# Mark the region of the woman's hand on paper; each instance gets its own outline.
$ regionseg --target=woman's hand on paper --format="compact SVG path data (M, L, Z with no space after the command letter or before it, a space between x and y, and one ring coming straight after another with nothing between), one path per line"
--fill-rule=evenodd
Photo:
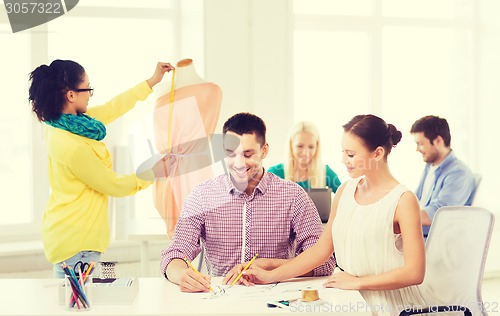
M234 266L226 275L223 279L223 280L222 284L227 285L232 285L234 281L243 270L247 263L245 261L245 263ZM236 281L235 285L238 285L243 284L247 286L253 286L254 284L248 280L247 280L242 277L237 281Z
M244 269L244 268L249 262L245 262L237 265L230 270L226 275L223 280L223 284L232 284L238 276ZM268 266L269 259L265 258L255 259L249 268L256 267L267 269L273 269ZM253 276L250 275L245 278L245 271L241 278L235 284L243 284L247 286L252 286L256 284L253 280Z
M257 265L252 265L249 269L244 272L242 278L240 278L250 282L250 281L254 284L267 284L272 283L276 281L273 277L273 271L271 270L266 270L262 268Z
M332 274L327 281L322 285L328 288L336 288L348 290L359 290L360 288L360 281L358 277L349 274L345 272L339 272Z

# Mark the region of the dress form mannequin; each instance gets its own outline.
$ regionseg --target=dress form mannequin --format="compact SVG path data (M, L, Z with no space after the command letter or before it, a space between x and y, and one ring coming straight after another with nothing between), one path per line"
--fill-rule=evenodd
M195 84L206 83L206 80L200 77L196 71L193 63L192 59L184 59L179 61L176 65L176 69L175 88L180 88L189 85Z
M175 89L177 89L189 85L204 83L208 82L198 74L196 70L194 65L193 60L188 58L189 59L182 59L176 63L175 85ZM158 85L156 94L158 99L159 98L169 93L171 88L171 83L165 83Z
M171 100L170 86L156 94L163 92L156 101L154 117L155 142L158 152L168 154L169 160L166 164L164 177L156 178L155 183L154 194L155 206L159 213L165 221L168 235L172 237L185 198L196 185L213 177L212 167L205 163L209 157L199 155L205 142L197 142L197 140L206 139L213 133L217 124L222 98L222 92L219 86L200 77L197 73L191 59L182 59L176 65L176 74L174 82L173 100Z

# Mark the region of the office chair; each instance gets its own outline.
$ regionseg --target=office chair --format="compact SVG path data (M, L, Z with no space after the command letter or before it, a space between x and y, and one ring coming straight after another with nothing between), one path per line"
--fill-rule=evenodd
M476 186L473 198L472 197L471 205L475 206L475 201L477 196L478 190L480 184L482 179L482 175L478 174L479 173L474 173L473 175L474 177Z
M198 264L197 268L200 273L203 269L204 271L204 247L202 243L201 246L201 251L197 257L198 259Z
M436 213L433 220L426 244L426 274L423 282L419 287L426 304L426 308L418 307L402 311L399 315L409 315L440 312L460 311L467 315L487 315L487 311L483 307L481 291L483 273L494 223L494 217L491 212L483 208L468 206L447 206L439 209Z

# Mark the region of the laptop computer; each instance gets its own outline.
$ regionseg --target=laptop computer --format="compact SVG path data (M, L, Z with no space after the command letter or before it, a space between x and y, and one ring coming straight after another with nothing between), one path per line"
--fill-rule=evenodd
M314 203L318 211L322 223L326 223L329 218L331 208L332 196L332 188L309 188L311 189L306 189L306 191Z

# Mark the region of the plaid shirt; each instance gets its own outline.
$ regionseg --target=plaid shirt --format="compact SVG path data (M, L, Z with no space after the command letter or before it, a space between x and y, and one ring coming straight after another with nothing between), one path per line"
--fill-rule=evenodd
M160 263L161 273L165 274L166 268L171 261L176 258L193 260L201 250L199 240L203 242L205 249L204 257L209 275L215 276L225 276L235 265L248 261L258 252L260 258L276 258L287 259L299 254L316 243L323 229L316 207L305 191L295 183L278 177L265 171L263 177L251 196L236 189L228 175L222 175L198 185L186 199L170 246L162 251ZM328 261L313 270L315 276L330 275L335 265L333 255Z

